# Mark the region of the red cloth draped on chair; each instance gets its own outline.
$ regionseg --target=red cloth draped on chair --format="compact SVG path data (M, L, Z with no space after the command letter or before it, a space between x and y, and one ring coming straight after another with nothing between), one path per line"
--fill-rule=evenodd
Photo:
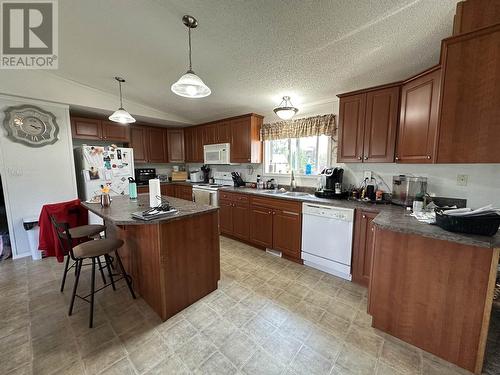
M39 225L40 229L39 236L39 249L44 251L45 256L55 256L59 262L64 262L65 251L62 249L50 217L52 215L60 222L67 222L70 228L88 224L88 210L80 205L80 199L76 199L71 201L45 205L42 208L39 219Z

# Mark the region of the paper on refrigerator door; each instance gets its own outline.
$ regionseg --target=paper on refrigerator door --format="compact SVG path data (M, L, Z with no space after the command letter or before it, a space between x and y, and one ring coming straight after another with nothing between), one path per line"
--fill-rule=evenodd
M159 179L150 179L149 182L150 205L150 207L156 207L160 206L162 202L161 200L161 196L160 183Z

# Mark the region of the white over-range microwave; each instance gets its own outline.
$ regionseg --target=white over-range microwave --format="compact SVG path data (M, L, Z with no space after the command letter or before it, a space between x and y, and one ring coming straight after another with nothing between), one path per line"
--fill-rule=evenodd
M220 144L216 144L204 145L204 164L230 164L230 143L222 143Z

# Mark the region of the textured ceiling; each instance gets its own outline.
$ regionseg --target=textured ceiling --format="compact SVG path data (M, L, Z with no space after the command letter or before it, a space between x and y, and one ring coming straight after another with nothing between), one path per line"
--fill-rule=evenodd
M116 93L117 88L112 76L121 75L128 80L123 90L126 98L168 113L173 113L196 123L249 112L270 115L283 94L289 94L302 113L313 112L316 106L335 101L335 94L401 79L438 63L440 40L450 35L456 0L245 0L65 0L59 2L60 22L59 30L60 50L59 69L53 74L111 93ZM187 32L180 20L183 14L191 14L199 20L199 27L193 31L193 69L212 90L212 95L202 99L185 99L172 94L169 87L187 70Z

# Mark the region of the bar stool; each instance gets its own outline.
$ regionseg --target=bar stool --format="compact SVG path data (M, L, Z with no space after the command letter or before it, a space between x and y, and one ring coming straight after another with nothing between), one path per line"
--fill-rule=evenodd
M89 328L93 328L94 295L99 291L111 285L115 291L115 282L125 278L126 283L133 298L136 299L132 286L132 281L130 276L126 273L120 257L117 251L124 243L122 240L106 238L102 239L97 239L81 243L73 247L73 239L71 235L71 230L67 223L59 223L53 218L53 223L56 229L61 246L68 251L69 256L75 261L76 273L68 315L72 315L75 298L76 296L90 304ZM77 292L82 266L88 266L92 265L91 284L91 290L89 294L84 296L78 296ZM95 290L95 278L96 264L100 264L99 257L104 256L106 266L110 280L110 284L106 283L99 289ZM111 267L112 263L110 253L114 253L121 274L113 274ZM92 262L84 264L84 260L90 260ZM115 280L113 276L120 276Z
M101 232L105 231L106 227L103 225L93 224L89 224L71 228L69 228L69 233L72 239L79 240L83 239L90 238L100 237ZM65 266L62 279L60 291L63 292L68 271L75 266L75 275L76 273L76 261L69 267L70 255L67 251ZM102 265L100 259L98 259L99 266L103 283L106 283ZM51 220L54 226L56 226L55 217L51 216Z

